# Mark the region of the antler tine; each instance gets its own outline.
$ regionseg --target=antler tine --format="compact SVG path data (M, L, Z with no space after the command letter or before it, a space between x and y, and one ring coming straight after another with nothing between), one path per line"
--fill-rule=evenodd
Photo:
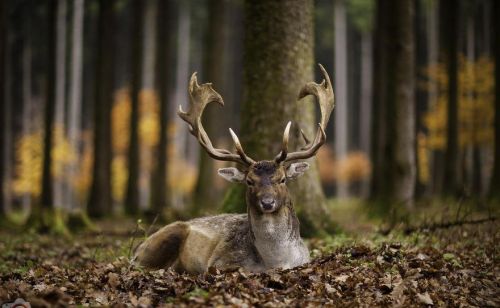
M314 95L316 98L320 106L321 116L321 120L318 124L318 129L314 139L311 143L301 129L302 136L306 142L306 145L298 151L287 154L281 162L288 162L301 159L306 159L314 156L321 146L325 143L326 139L325 129L334 106L334 95L332 86L329 75L321 64L319 64L320 69L325 79L319 84L314 82L310 82L303 86L303 87L299 93L299 100L309 95Z
M215 148L203 127L201 120L202 115L206 105L212 102L215 102L223 106L224 104L222 97L212 87L211 83L207 83L199 85L197 81L196 72L191 75L188 89L190 98L189 103L189 109L186 113L179 105L178 115L188 124L190 133L197 138L200 144L212 158L218 160L235 162L247 166L253 163L253 160L245 154L238 139L233 139L235 141L238 154L234 154L227 150Z
M231 128L229 128L229 131L230 133L236 148L238 154L243 161L249 165L250 165L256 162L255 161L246 155L237 136Z
M288 154L289 132L290 134L291 121L289 121L286 126L285 130L283 134L283 138L282 149L280 153L276 156L275 161L278 163L280 163L285 160Z

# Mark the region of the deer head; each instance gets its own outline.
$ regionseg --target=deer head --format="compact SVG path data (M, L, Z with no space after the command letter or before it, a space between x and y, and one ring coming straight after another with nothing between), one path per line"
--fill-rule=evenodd
M303 86L299 93L299 100L309 95L315 96L320 106L321 118L315 137L311 142L301 129L301 134L306 144L300 150L293 152L288 152L288 146L291 121L287 124L283 134L282 148L279 154L272 160L255 161L246 154L236 134L229 127L229 131L235 145L236 153L223 149L219 149L214 147L202 125L201 118L207 103L214 102L224 106L222 98L212 87L210 83L199 85L194 72L189 83L190 109L185 113L180 105L178 113L183 120L188 123L190 133L197 138L201 145L211 157L217 160L234 162L239 166L218 169L218 174L230 182L245 183L247 187L247 205L262 213L273 213L289 202L289 193L285 183L302 175L309 167L308 162L295 162L314 156L326 140L325 129L329 118L334 106L334 95L330 79L325 69L320 65L324 78L321 84L310 82Z

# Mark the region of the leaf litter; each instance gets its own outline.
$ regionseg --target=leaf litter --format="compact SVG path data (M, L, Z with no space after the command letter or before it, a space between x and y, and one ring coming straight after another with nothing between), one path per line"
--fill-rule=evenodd
M327 246L322 239L309 240L312 251L322 251L309 263L297 268L286 270L279 269L260 273L251 273L242 269L222 270L212 267L206 273L198 275L181 274L168 269L149 271L132 265L127 256L130 240L124 235L83 235L71 241L49 236L29 235L16 235L3 231L0 236L0 303L8 303L20 298L30 302L32 307L68 306L72 305L95 306L195 306L282 307L286 306L307 307L325 306L406 307L459 307L463 306L500 307L500 293L498 245L500 238L498 226L494 221L480 225L463 226L401 239L386 237L371 241L367 240L331 247L326 251L321 249Z

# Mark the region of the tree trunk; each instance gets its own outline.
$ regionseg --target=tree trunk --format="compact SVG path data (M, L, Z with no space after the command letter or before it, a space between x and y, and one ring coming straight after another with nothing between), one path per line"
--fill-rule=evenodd
M382 198L385 194L387 184L386 179L386 168L387 160L384 154L385 145L387 140L385 123L387 122L386 118L387 114L387 91L386 87L387 81L387 55L388 51L386 45L388 40L387 36L388 19L386 18L387 10L387 0L377 0L375 19L374 58L374 63L373 78L374 82L373 97L372 143L371 150L371 159L373 168L370 186L370 198L374 201Z
M57 28L57 18L58 4L61 5L57 0L51 0L48 4L48 40L47 44L48 48L46 96L44 115L44 129L43 152L41 195L39 204L33 206L27 226L35 229L40 232L45 232L52 231L57 233L68 234L60 212L55 210L53 194L53 181L52 172L53 160L52 156L53 136L56 96L56 74L57 52L56 48Z
M415 109L414 78L415 56L414 51L413 2L409 0L400 1L396 0L387 1L379 0L377 7L377 22L375 54L376 66L374 72L375 83L374 104L374 122L373 160L374 170L372 180L372 198L386 202L396 202L411 207L413 201L416 175L415 140ZM386 16L397 16L387 20Z
M427 66L434 66L438 64L439 37L438 24L438 18L439 2L436 0L432 0L427 7L427 36L428 40L427 45L428 49L427 53L428 57ZM427 186L427 194L440 193L442 168L440 168L442 155L441 151L433 150L430 154L430 167L429 165L430 175L429 182ZM428 91L428 110L433 110L437 103L438 95L438 85L434 78L429 80L430 84Z
M335 50L334 67L334 77L333 75L335 97L337 102L345 102L336 105L334 114L335 122L335 157L338 163L347 158L348 150L348 140L349 136L348 131L349 126L348 121L348 70L347 65L348 61L347 50L347 18L345 0L334 0L334 17L335 39L334 46ZM349 197L348 184L341 179L337 179L336 185L338 197L342 198Z
M372 32L363 32L361 39L361 86L360 84L361 91L360 104L361 102L360 113L360 148L366 155L368 158L371 148L371 138L372 116L373 108L372 110L373 80L372 78L373 74L373 47ZM363 197L368 197L369 193L369 182L365 180L362 184L361 192Z
M167 205L169 198L169 189L167 185L167 152L168 140L167 132L169 121L169 102L170 68L169 64L171 43L170 45L171 35L171 10L172 6L170 1L159 1L158 5L157 26L157 39L156 46L157 50L156 57L156 86L160 105L159 122L160 120L159 142L156 155L157 159L152 178L152 209L155 215L161 215Z
M395 201L400 202L411 208L413 204L416 180L416 151L415 146L416 142L415 121L415 66L414 21L414 5L412 0L395 0L397 27L394 38L396 42L394 59L395 72L394 89L395 101L394 112L393 114L396 127L395 132L396 137L394 140L394 160L391 168L393 188L392 196Z
M66 92L66 24L67 4L67 0L58 0L57 17L56 55L56 81L55 113L55 127L64 128ZM54 178L54 205L57 207L63 207L63 196L65 192L64 182L67 180L65 175L61 174L60 176ZM54 140L54 146L57 146L58 140ZM54 165L61 164L57 161L53 161Z
M444 44L447 58L448 86L447 125L446 148L444 156L444 166L443 189L443 193L449 196L457 195L459 191L458 156L459 149L458 144L458 32L458 19L460 2L448 0L443 0L443 9L446 13L448 17L443 20L447 40Z
M205 76L204 80L213 83L215 89L220 89L223 85L224 60L225 56L224 52L225 0L212 0L208 2L208 9L209 13L208 20L207 39L206 37L207 47L204 60ZM204 149L200 147L200 153L198 170L199 170L191 213L193 216L197 216L202 211L210 210L215 208L216 198L216 190L213 185L215 173L213 159L208 155ZM207 108L206 116L204 116L204 127L211 138L217 137L215 124L218 120L220 109L211 108Z
M185 111L188 103L188 96L187 91L189 75L190 53L190 39L185 39L191 37L191 28L190 1L182 1L178 3L178 13L176 62L175 73L175 91L174 98L175 106L172 106L174 115L179 105L183 106ZM189 133L187 129L179 129L185 125L179 116L174 116L174 125L176 129L174 140L175 148L173 158L178 161L187 160L187 142L198 142L193 138L189 138ZM176 210L182 208L185 204L182 196L179 191L172 190L172 207Z
M84 0L75 0L73 6L72 42L71 63L71 71L69 95L69 108L68 112L69 116L68 121L68 140L75 154L75 162L69 166L68 175L69 179L74 179L77 175L77 168L80 161L80 147L82 102L83 52L83 36ZM65 203L69 204L73 208L79 208L80 206L74 188L72 187L66 192Z
M134 0L133 5L134 17L132 47L132 69L131 92L130 136L128 159L128 180L125 207L126 214L131 215L137 215L139 212L139 185L140 163L140 149L138 129L139 121L139 98L141 86L143 47L142 43L143 39L144 11L144 5L142 0Z
M111 0L100 0L99 4L97 56L95 73L96 75L95 80L94 133L94 153L93 180L91 186L89 201L87 209L90 216L95 217L100 217L112 214L111 179L111 161L112 157L111 140L111 113L113 82L113 29L114 25L113 16L113 6L115 2Z
M272 158L280 151L282 134L286 123L291 120L296 123L292 134L290 148L297 147L300 136L297 126L302 127L308 136L312 136L315 129L314 104L308 99L297 101L298 92L305 83L313 80L313 2L309 0L281 1L260 1L245 1L246 22L244 70L244 96L242 108L242 121L241 138L246 151L255 159L259 160ZM319 179L316 162L312 161L310 170L301 178L290 186L290 190L295 200L295 205L301 221L303 233L310 235L316 232L332 228L331 220L325 206L325 199ZM244 206L244 190L241 186L229 192L224 207L242 210Z
M7 1L0 1L0 101L5 102L5 87L6 62L6 48L7 16L6 12L7 8ZM4 109L5 103L1 103L0 106L0 219L2 219L6 216L4 188L4 178L5 174L4 165L4 148L5 120Z
M500 42L498 38L500 35L500 1L494 1L493 8L493 18L492 18L494 25L492 37L498 39L493 39L494 48L495 68L495 113L494 132L495 136L494 143L494 164L490 187L490 197L496 199L497 203L500 199Z

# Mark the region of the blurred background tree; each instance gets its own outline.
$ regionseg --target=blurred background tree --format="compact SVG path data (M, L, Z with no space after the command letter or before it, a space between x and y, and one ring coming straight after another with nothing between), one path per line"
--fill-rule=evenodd
M123 215L169 220L230 211L244 212L243 186L230 187L216 176L216 169L225 165L208 158L175 113L179 105L186 106L188 75L198 70L201 82L212 82L227 103L222 110L210 105L203 120L217 147L230 147L228 126L241 133L243 146L255 159L270 158L278 152L285 123L292 119L294 146L300 146L299 125L311 137L317 112L312 101L297 101L298 90L306 82L320 79L315 64L322 63L333 78L337 103L327 131L327 143L308 174L291 186L305 233L332 231L337 207L361 199L385 213L391 208L412 211L426 200L441 198L477 200L480 206L497 205L500 198L499 101L498 1L490 0L401 0L308 0L278 1L204 0L2 0L0 10L0 218L31 223L43 230L66 232L65 223L74 226L73 213L87 213L93 217Z

